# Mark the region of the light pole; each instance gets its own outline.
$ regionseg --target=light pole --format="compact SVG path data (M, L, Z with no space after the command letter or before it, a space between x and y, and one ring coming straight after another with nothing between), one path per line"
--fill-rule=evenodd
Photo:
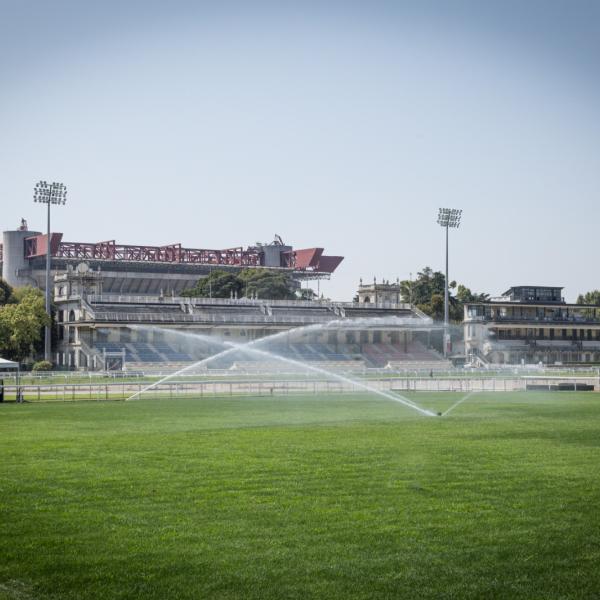
M445 358L448 354L449 340L449 335L448 331L449 323L449 288L448 265L448 234L449 228L458 228L460 224L462 210L458 209L440 208L437 221L439 225L445 228L445 246L446 250L445 259L445 271L444 316L444 330L443 353Z
M34 188L34 202L38 202L43 204L47 204L47 237L46 260L45 287L45 307L48 317L51 318L51 289L50 280L51 258L50 217L50 208L52 204L65 205L67 192L65 184L54 182L49 184L45 181L39 181ZM51 361L51 327L47 324L45 332L44 357L46 361Z

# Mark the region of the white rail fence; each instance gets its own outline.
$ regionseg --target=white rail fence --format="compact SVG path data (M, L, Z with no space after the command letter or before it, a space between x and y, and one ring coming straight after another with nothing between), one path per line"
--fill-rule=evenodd
M248 380L208 380L166 381L142 393L137 399L166 398L196 398L234 396L260 397L298 394L309 395L340 393L368 393L360 386L348 382L301 378L296 379ZM597 377L527 377L505 378L420 378L392 378L373 380L359 380L375 389L400 393L408 392L504 392L525 391L533 385L538 389L551 389L560 384L572 385L574 389L591 386L595 392L600 390L600 383ZM9 401L18 399L23 402L124 400L145 389L148 383L124 380L102 383L97 382L83 383L67 383L8 385L3 386L4 400Z

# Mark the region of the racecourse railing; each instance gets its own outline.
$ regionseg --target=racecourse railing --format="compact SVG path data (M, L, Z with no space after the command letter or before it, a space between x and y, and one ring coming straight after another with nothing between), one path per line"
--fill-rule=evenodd
M186 379L157 382L148 390L148 382L138 381L71 383L4 385L3 389L5 401L30 402L106 401L110 400L147 399L204 398L230 396L276 396L296 394L307 395L342 393L369 393L364 387L365 380L345 381L306 377L294 378L281 378L257 379L246 378L202 379ZM596 377L517 376L500 378L496 377L428 378L430 377L416 377L369 379L367 384L371 389L400 394L407 392L506 392L523 391L534 388L538 390L553 389L562 384L570 384L573 391L578 388L600 390L600 379Z
M476 369L446 368L440 364L440 368L432 368L430 360L421 364L416 360L412 367L391 369L386 367L374 368L365 366L358 370L353 363L345 370L346 361L340 361L335 368L335 373L368 379L387 378L430 378L439 379L504 378L529 377L600 378L600 368L592 366L588 367L558 367L546 368L511 365L500 368L480 368ZM57 371L21 372L20 379L23 383L35 385L42 383L62 385L67 384L112 383L126 380L143 381L172 375L183 367L189 367L193 363L159 364L155 366L148 365L130 370L92 371L73 370L69 371ZM284 375L293 377L298 375L298 369L288 369L283 366L275 371L270 363L269 369L249 368L224 369L208 368L201 371L201 377L237 378L246 376L267 375L271 374L278 377ZM0 373L0 379L7 385L15 384L17 375L13 372ZM198 371L191 369L180 377L198 378ZM310 364L319 366L319 361Z

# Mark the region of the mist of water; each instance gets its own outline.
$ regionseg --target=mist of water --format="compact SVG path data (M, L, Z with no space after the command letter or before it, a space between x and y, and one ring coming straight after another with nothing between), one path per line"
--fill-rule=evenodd
M360 381L352 379L346 376L312 365L312 364L285 357L275 353L255 348L248 348L247 345L239 345L229 342L224 342L228 345L232 345L235 348L242 351L287 363L303 369L315 372L325 376L359 388L371 393L376 394L390 400L397 402L415 410L422 414L429 416L435 416L437 414L420 407L415 404L407 398L399 394L395 395L373 387Z
M443 412L441 416L445 416L447 415L453 410L472 396L475 392L469 392L464 396L462 397L445 411Z
M236 344L232 342L219 341L220 344L228 348L216 354L198 361L162 378L130 396L127 400L131 400L173 378L223 357L239 351L288 364L306 371L314 372L329 378L334 379L401 404L427 416L436 416L436 414L417 405L404 396L387 392L373 387L365 383L311 364L282 356L276 353L255 347L261 344L270 343L277 339L291 334L300 332L304 333L325 328L330 328L339 321L332 321L325 324L318 324L299 327L252 341L246 344ZM189 339L201 340L213 343L217 341L213 338L199 334L184 332L177 330L167 330L172 334L183 336ZM135 328L152 330L159 329L165 333L164 329L153 327L135 326ZM369 319L360 319L367 322Z

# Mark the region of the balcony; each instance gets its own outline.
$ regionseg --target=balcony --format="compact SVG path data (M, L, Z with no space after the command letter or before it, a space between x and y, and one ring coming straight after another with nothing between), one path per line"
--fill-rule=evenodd
M581 315L533 316L487 316L478 315L474 316L467 316L464 323L481 323L492 324L496 323L517 324L556 325L556 326L563 325L578 325L595 324L600 325L600 316L596 317Z

